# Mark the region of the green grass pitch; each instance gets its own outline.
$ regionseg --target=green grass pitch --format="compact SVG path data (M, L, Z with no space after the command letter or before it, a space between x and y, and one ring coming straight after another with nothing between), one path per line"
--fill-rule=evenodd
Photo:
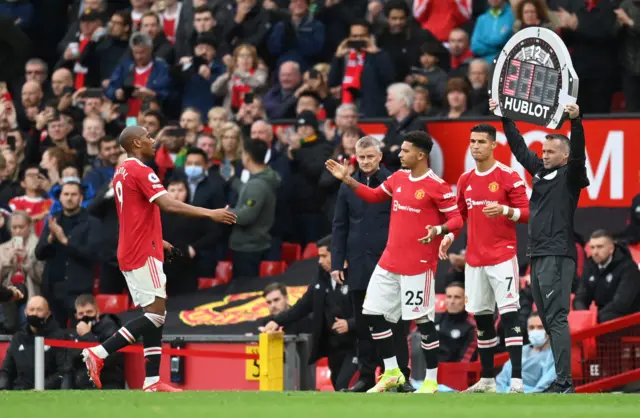
M50 391L46 392L0 392L0 415L7 418L129 418L192 418L196 417L219 418L257 418L266 417L289 418L373 418L377 417L434 418L574 418L640 417L640 397L636 395L576 395L444 394L427 395L405 394L355 394L300 392L277 393L241 392L188 392L176 394L148 393L134 391Z

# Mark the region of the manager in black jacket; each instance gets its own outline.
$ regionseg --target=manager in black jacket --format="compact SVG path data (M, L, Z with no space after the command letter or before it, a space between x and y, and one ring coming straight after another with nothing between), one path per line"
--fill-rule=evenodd
M375 385L375 370L379 362L375 347L367 324L362 314L362 309L369 280L385 248L387 240L390 214L390 201L377 204L368 204L356 196L350 188L343 184L338 193L333 223L333 237L331 274L334 281L345 284L349 291L354 310L358 349L358 359L360 366L360 378L349 391L364 392ZM356 154L359 167L353 177L359 182L373 188L378 187L392 173L380 165L382 154L378 140L371 136L365 136L356 143ZM395 348L400 366L408 382L409 378L407 339L403 321L399 321L397 328L393 330ZM345 260L349 269L349 278L345 278L343 272ZM405 383L404 390L411 391L410 383Z
M347 292L347 286L335 283L330 276L331 260L332 256L330 251L332 238L328 236L318 241L319 266L316 280L309 286L305 294L289 309L273 317L261 331L265 332L276 331L281 326L285 327L303 319L313 312L313 325L311 349L309 360L310 364L323 357L327 357L330 370L332 383L336 391L347 389L350 381L357 370L357 362L355 342L355 321L351 304Z
M575 276L577 255L574 239L574 215L582 189L589 185L586 170L585 138L578 105L566 105L565 109L571 121L571 140L561 134L548 134L543 145L543 157L539 158L536 153L528 149L526 144L512 120L502 118L503 127L510 147L517 160L532 176L532 194L530 200L530 212L528 252L531 259L531 287L534 300L546 331L550 337L557 375L556 381L548 388L546 392L563 393L574 392L571 373L571 340L567 317L570 309L571 286ZM490 99L490 110L495 109L496 103Z
M640 311L640 271L626 247L615 244L612 235L603 230L597 230L592 233L590 241L591 257L586 261L583 273L574 301L574 309L579 310L588 310L593 300L598 308L598 323L611 320Z

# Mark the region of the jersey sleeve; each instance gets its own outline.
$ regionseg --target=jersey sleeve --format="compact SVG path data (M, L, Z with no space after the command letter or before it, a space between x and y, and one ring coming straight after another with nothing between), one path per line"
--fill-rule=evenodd
M463 225L463 221L458 208L456 195L452 190L449 184L444 182L437 185L433 198L438 209L446 217L446 221L444 224L450 233L454 234L461 229Z
M526 192L526 187L524 182L520 176L515 172L511 172L506 178L507 183L506 188L509 202L514 211L513 217L508 218L515 222L524 223L528 223L529 217L529 201Z
M167 193L159 178L151 168L145 166L137 168L130 174L133 174L137 187L149 202L152 202L159 197Z
M363 200L368 203L374 204L383 202L390 199L392 196L393 185L392 180L395 174L388 178L378 187L374 189L367 186L363 184L359 184L355 190L355 194Z
M456 201L458 209L462 218L464 223L468 219L468 210L464 193L467 182L468 177L463 175L459 178L457 186L457 196Z

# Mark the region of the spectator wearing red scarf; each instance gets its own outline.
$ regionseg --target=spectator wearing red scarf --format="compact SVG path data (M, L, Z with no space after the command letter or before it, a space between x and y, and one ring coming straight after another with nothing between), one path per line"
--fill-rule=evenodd
M449 74L452 77L462 77L466 76L468 69L468 65L473 58L473 54L470 49L470 43L468 34L463 30L458 28L453 30L452 30L449 36L449 51L451 56L450 61L451 70Z
M266 68L261 63L257 55L256 48L249 44L241 44L234 50L233 57L233 65L228 68L227 72L216 79L211 86L211 90L213 94L219 97L224 97L224 107L230 111L237 112L244 103L244 96L248 93L258 91L266 85L268 73Z
M369 22L363 20L352 23L350 27L350 35L338 47L330 68L329 79L329 87L341 87L342 95L342 103L356 103L365 117L386 117L386 112L384 106L385 101L386 87L391 84L395 77L394 65L387 53L376 46L374 38L371 34Z

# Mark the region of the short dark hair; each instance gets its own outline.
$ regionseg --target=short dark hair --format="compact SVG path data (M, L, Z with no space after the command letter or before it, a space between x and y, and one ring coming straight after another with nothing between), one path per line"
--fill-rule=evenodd
M268 151L268 145L264 141L251 139L244 140L244 147L243 151L249 156L252 161L258 164L263 165L265 160L266 155Z
M128 26L130 31L131 29L132 23L132 19L130 11L126 10L119 10L113 13L113 15L115 15L123 19L123 26Z
M105 135L99 139L99 150L101 150L103 145L104 144L112 142L117 142L117 139L111 136L107 135Z
M160 125L160 127L163 127L165 122L164 120L164 116L159 111L153 110L148 110L148 111L144 113L144 117L150 116L155 117L158 121Z
M358 18L351 21L349 25L349 29L354 26L361 26L366 27L370 35L372 31L372 25L366 19L362 18Z
M186 156L187 157L190 155L198 155L202 157L204 162L206 163L208 159L206 154L202 149L198 148L191 148L187 151Z
M538 317L540 317L540 313L539 315L538 311L533 311L529 316L527 319Z
M349 136L356 136L360 137L361 135L361 131L359 127L357 126L349 126L343 131L342 136L348 135Z
M546 141L547 140L559 140L564 143L567 148L570 148L570 141L568 137L562 134L554 133L553 134L549 134L545 136Z
M147 17L153 17L160 26L161 21L160 17L156 12L150 11L146 11L142 16L141 20Z
M411 10L407 4L404 0L389 0L385 5L384 9L384 13L387 18L392 10L402 10L405 14L408 17L412 16Z
M318 248L325 247L331 248L332 238L332 236L331 235L327 235L316 242L316 244Z
M287 288L283 283L279 282L275 282L266 286L263 291L263 297L265 297L270 293L274 291L279 291L283 296L287 297L288 295Z
M460 281L453 281L446 286L445 290L452 287L456 287L460 288L465 289L464 283Z
M474 133L485 133L489 136L491 140L496 140L496 128L491 125L487 124L479 124L472 127L471 132Z
M214 15L213 10L209 7L207 5L203 5L198 7L194 9L194 17L196 14L207 13L211 13L212 17Z
M21 171L19 177L22 182L25 179L27 171L31 169L35 169L38 170L39 173L41 173L41 169L39 165L37 164L29 164Z
M593 231L591 235L590 236L591 239L598 238L606 238L613 242L615 240L614 239L613 235L609 232L603 229L598 229L594 231Z
M74 181L68 181L61 184L60 193L62 193L65 187L68 186L76 186L81 196L83 196L83 188L81 184L81 183Z
M75 301L75 306L77 307L81 306L92 305L97 307L97 301L95 297L93 295L89 294L83 294L79 296L78 296Z
M433 142L429 134L423 131L412 131L405 134L404 141L410 142L414 146L418 148L427 154L429 154L433 146Z
M65 169L69 168L73 168L77 171L79 176L80 176L80 171L77 166L73 163L69 162L66 162L59 170L59 174L62 178L62 174Z
M186 187L187 193L189 193L189 189L188 185L187 180L181 177L176 176L172 176L167 183L167 187L168 189L171 185L180 184Z

